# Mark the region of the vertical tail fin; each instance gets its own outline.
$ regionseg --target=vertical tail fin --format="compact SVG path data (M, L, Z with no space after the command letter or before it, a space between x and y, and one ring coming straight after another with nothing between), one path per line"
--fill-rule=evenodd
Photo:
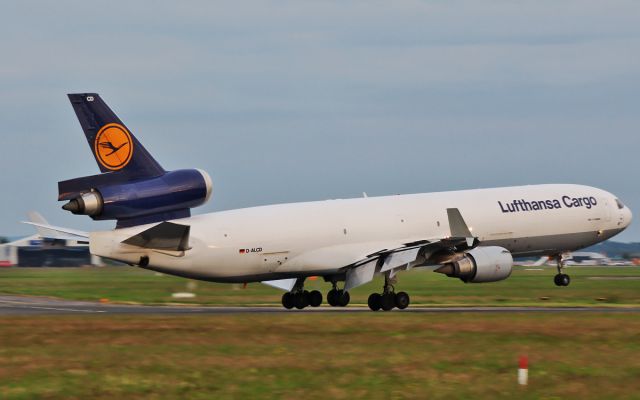
M161 176L165 171L160 165L147 151L116 115L96 93L82 93L80 94L68 94L69 98L95 158L102 173L117 171L128 178L149 177Z

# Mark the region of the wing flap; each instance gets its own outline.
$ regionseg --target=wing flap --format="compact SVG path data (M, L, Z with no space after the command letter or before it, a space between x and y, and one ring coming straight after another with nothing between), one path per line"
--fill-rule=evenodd
M396 268L400 266L408 264L416 260L418 256L418 254L422 247L417 247L395 252L388 255L385 259L380 272L385 272Z
M346 274L346 279L345 283L344 290L348 291L356 287L360 286L369 282L373 279L378 259L374 259L364 264L354 268L349 269Z

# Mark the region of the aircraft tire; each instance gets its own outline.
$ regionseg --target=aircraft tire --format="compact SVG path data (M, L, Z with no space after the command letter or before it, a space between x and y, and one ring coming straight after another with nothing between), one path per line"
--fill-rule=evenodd
M565 274L561 274L561 276L560 281L562 286L569 286L571 280L569 276L570 275Z
M309 305L308 291L305 295L306 290L305 292L299 292L294 294L294 304L295 308L299 309L303 309Z
M337 299L338 295L338 291L334 289L333 289L329 291L327 295L327 302L328 302L330 306L334 307L338 306L338 302Z
M294 297L292 293L291 292L287 292L283 294L282 299L282 304L284 308L288 309L292 309L294 306Z
M312 307L317 307L321 305L323 300L321 292L317 291L318 290L314 290L310 292L309 293L309 305Z
M395 297L394 293L386 293L382 295L381 300L381 309L384 311L388 311L392 310L395 306Z
M338 302L338 306L343 307L347 306L349 304L350 300L350 296L349 292L343 290L339 290L338 293L339 293Z
M556 274L554 277L554 284L557 286L561 286L561 284L560 280L561 274Z
M376 311L380 310L381 306L382 296L378 293L373 293L369 296L368 300L368 304L369 308L373 311Z
M410 299L409 295L405 292L400 292L396 294L395 295L395 306L399 309L404 309L408 307L410 303Z
M563 275L565 274L556 274L554 277L554 284L557 286L564 286L563 283Z

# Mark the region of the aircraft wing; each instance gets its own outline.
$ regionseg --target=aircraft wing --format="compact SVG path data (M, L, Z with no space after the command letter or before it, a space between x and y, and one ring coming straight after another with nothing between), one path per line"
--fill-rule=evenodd
M384 273L388 271L392 277L399 271L409 269L415 266L433 264L438 263L432 256L445 250L463 250L475 247L479 243L477 238L473 237L462 216L457 208L451 208L447 210L451 236L439 238L410 238L398 241L385 241L348 244L325 247L308 252L292 259L287 262L287 268L299 266L301 270L306 269L321 271L339 270L345 273L345 290L351 289L371 281L376 273Z
M375 242L368 242L338 245L319 248L309 251L287 261L287 269L292 270L299 269L301 270L332 271L343 267L355 265L360 261L376 258L381 253L390 251L403 245L402 242L392 241L384 242L380 240Z
M334 271L341 269L348 274L352 271L356 271L360 274L364 270L371 273L371 277L364 281L363 283L370 281L373 276L373 270L369 271L371 266L375 267L375 263L384 255L393 253L395 251L405 254L402 250L409 250L413 247L407 247L401 242L393 242L368 242L331 246L325 247L313 250L302 254L288 261L286 265L288 269L292 269L324 271ZM270 281L263 281L262 283L282 290L289 291L293 288L298 278L285 279ZM368 266L363 267L364 263Z
M385 249L367 257L359 260L354 263L343 268L346 274L345 285L345 290L349 290L366 283L372 280L375 273L384 273L388 272L392 278L397 272L410 269L417 266L420 266L437 263L433 256L445 250L464 250L476 246L478 242L476 238L458 237L447 237L442 239L421 240L411 243L407 243L392 249Z

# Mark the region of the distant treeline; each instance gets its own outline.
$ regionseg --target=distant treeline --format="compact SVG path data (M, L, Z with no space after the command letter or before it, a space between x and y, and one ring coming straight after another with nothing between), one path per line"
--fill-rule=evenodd
M626 258L624 259L640 258L640 243L626 243L611 241L606 241L590 247L583 251L591 251L601 253L606 255L611 258Z

